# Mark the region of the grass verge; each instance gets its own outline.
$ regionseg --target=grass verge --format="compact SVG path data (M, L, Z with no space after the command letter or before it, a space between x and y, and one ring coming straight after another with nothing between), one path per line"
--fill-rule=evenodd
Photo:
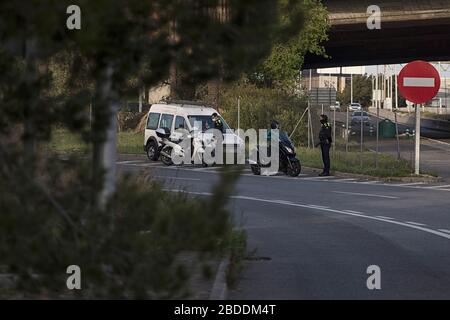
M378 166L376 166L374 153L369 151L363 152L362 157L360 152L356 151L350 151L347 153L343 151L335 151L331 150L332 166L332 171L335 171L381 177L398 177L411 176L412 170L409 164L406 160L398 160L393 156L379 153L378 157ZM50 149L56 152L65 153L67 152L84 153L88 152L88 147L82 140L80 136L65 129L59 128L53 131L52 138L48 145ZM118 153L125 154L139 154L143 153L143 134L130 131L118 132L118 139L117 143ZM310 149L300 146L297 150L298 155L303 166L318 168L322 168L323 165L321 157L320 148Z
M60 153L85 153L89 151L88 145L82 140L80 136L63 128L53 129L51 141L47 144L50 150ZM143 153L143 134L130 131L125 131L121 132L118 132L117 141L117 145L118 153L127 154L139 154Z
M246 255L246 243L247 239L245 230L241 229L236 229L232 231L229 246L229 263L228 267L226 271L226 280L228 287L233 288L236 284L243 269L243 261Z
M362 153L353 151L346 152L344 151L336 151L330 150L331 162L331 170L335 171L381 177L398 177L409 176L412 174L412 170L408 162L402 159L398 161L394 156L378 153L378 166L376 166L376 157L374 152L367 151ZM298 156L302 164L302 165L315 168L323 168L323 165L320 148L310 149L303 147L299 147L297 150Z

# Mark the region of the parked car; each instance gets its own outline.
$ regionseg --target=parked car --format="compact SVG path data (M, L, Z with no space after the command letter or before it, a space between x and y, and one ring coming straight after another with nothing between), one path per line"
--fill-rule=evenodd
M334 111L341 111L341 106L339 101L336 101L335 104L330 106L330 110L332 111L336 110Z
M359 124L361 123L361 121L365 124L370 124L370 119L371 121L369 114L366 112L361 111L357 111L352 113L351 120L352 125Z
M351 111L361 111L362 109L362 107L360 103L352 103L348 106L348 110Z
M147 116L147 121L144 136L144 150L150 160L154 161L158 160L160 147L162 146L162 138L157 135L156 130L159 128L166 128L170 130L171 136L176 134L180 131L186 131L190 132L194 131L194 125L201 125L203 128L195 128L199 131L205 132L206 130L215 128L211 117L213 113L217 113L221 119L223 124L223 150L237 150L238 145L244 142L235 134L234 134L226 122L220 115L218 111L213 108L201 103L186 101L173 101L165 101L151 105L150 109ZM209 139L205 134L203 139Z

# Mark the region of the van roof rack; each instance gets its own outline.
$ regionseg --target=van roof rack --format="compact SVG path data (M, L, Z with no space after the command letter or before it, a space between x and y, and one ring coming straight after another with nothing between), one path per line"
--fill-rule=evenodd
M209 105L203 102L197 101L182 100L166 99L167 100L162 100L161 103L170 104L175 104L183 106L184 105L196 106L205 107L209 107Z

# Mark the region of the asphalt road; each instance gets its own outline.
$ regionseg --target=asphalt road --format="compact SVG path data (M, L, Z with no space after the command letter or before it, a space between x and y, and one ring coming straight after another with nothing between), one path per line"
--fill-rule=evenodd
M245 269L236 289L229 291L228 299L450 299L450 184L446 183L432 185L399 183L388 184L381 181L337 178L320 178L308 172L297 178L291 178L280 175L267 177L263 176L253 176L247 168L240 178L230 204L237 225L242 225L248 232L248 249L255 252L245 264ZM143 157L119 158L119 169L139 174L149 170L154 177L164 182L168 190L189 192L193 196L206 197L210 195L211 187L220 178L215 168L187 167L165 167L159 163L150 163ZM370 265L378 265L381 270L381 290L369 290L365 284L369 275L365 272Z

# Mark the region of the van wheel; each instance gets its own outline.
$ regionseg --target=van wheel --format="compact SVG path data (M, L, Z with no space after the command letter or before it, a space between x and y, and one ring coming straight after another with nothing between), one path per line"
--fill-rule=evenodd
M153 161L157 161L158 159L157 144L152 140L147 143L147 151L146 153L149 160Z

